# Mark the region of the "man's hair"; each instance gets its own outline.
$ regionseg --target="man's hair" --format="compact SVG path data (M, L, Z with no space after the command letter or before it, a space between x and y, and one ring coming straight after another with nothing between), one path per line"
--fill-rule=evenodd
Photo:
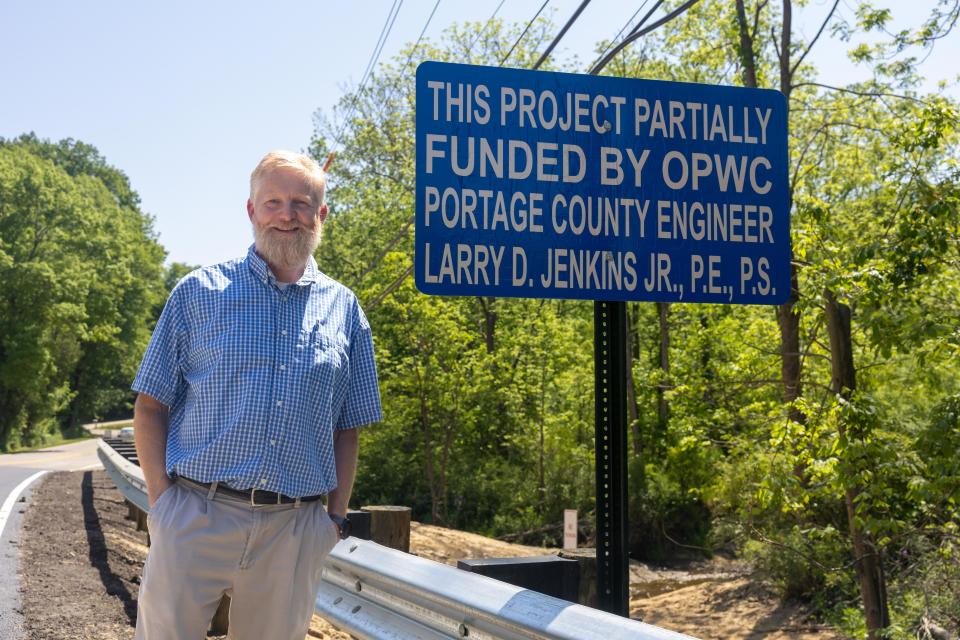
M253 200L258 183L263 174L281 168L293 169L310 183L312 193L319 209L326 202L326 174L317 162L307 155L283 150L278 150L267 153L252 172L250 179L250 199Z

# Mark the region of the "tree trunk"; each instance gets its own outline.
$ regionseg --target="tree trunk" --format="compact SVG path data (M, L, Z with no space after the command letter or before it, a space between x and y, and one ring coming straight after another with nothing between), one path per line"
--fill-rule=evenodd
M748 26L744 4L744 0L736 0L736 9L738 22L740 41L738 52L742 66L744 86L753 88L757 88L753 39Z
M493 354L495 350L495 336L497 316L495 309L496 297L477 297L484 317L484 324L483 326L485 343L488 354Z
M546 358L544 357L541 362L541 386L539 420L539 448L538 471L538 503L537 510L542 515L546 502L545 469L545 405L546 383Z
M669 403L666 398L665 389L670 372L669 351L669 326L668 321L669 303L657 302L656 306L658 313L660 337L659 352L659 365L663 374L663 378L657 389L658 404L657 409L659 430L661 434L665 432L669 413Z
M845 504L869 639L878 640L882 637L882 630L890 624L887 602L885 580L880 556L870 536L861 529L856 520L856 508L860 487L853 483L845 489ZM850 400L856 388L856 373L853 359L851 321L851 309L845 304L839 303L831 290L826 289L824 295L831 354L831 390L845 400ZM842 418L837 425L841 441L861 438L862 434L848 431L846 424Z
M777 317L781 340L781 370L784 402L789 406L788 415L791 420L800 424L805 424L806 416L792 403L802 396L800 345L800 315L794 310L799 297L796 268L791 265L791 294L787 302L777 307Z
M626 356L626 373L627 377L626 384L628 419L632 436L632 449L635 456L641 456L642 446L638 403L637 405L635 382L633 374L633 364L636 357L636 348L638 343L637 328L637 313L636 304L628 304L627 309L628 318ZM631 305L635 311L630 313Z
M439 486L437 491L439 504L438 503L437 510L441 518L444 523L448 522L447 499L447 477L449 457L453 442L455 430L455 422L451 422L446 425L444 435L444 443L441 458L440 479Z
M439 502L436 489L432 438L430 437L429 414L426 395L426 391L423 386L423 381L418 367L416 369L420 407L419 418L423 448L424 470L426 474L431 496L431 514L432 524L439 524Z

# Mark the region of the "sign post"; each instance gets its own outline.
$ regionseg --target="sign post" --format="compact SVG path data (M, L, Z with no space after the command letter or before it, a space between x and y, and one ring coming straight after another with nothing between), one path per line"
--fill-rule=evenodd
M598 595L602 609L628 615L626 455L626 301L646 301L778 305L788 299L790 274L786 101L781 93L765 90L427 62L418 67L416 85L416 287L425 294L595 300L596 463Z
M626 302L595 302L594 307L595 363L595 438L597 590L598 608L629 618L629 582L627 466L626 359Z
M578 545L578 514L576 509L565 509L563 519L563 550L569 550L576 549Z

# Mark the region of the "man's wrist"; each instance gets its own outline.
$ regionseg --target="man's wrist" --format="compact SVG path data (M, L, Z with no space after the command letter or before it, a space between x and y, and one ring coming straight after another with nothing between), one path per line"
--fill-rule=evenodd
M327 514L337 527L340 539L345 539L351 535L351 525L350 521L346 516L333 513Z

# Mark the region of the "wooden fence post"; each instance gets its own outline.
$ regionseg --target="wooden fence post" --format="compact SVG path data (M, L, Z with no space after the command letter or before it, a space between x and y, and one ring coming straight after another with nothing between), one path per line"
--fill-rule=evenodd
M363 506L362 510L370 513L371 517L370 530L370 539L379 544L408 553L410 544L410 532L411 508L403 506Z
M221 635L226 635L228 631L229 613L231 598L225 594L221 600L216 612L211 622L211 630L214 634Z

